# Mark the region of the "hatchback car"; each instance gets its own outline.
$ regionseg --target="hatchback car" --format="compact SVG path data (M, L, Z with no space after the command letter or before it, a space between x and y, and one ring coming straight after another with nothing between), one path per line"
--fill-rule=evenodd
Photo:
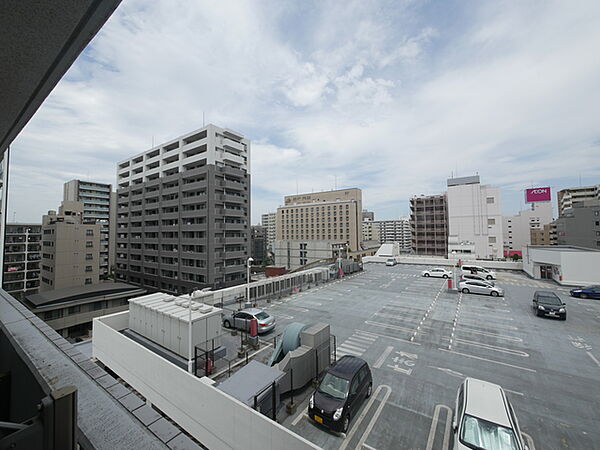
M455 436L454 443L454 450L476 449L528 450L520 431L519 425L512 406L505 394L504 390L499 385L472 378L466 378L458 389L454 419L452 424Z
M434 269L430 269L422 271L422 276L425 277L435 277L448 278L453 276L452 272L443 268L432 268Z
M250 321L254 318L258 321L258 334L265 333L271 330L276 326L276 319L262 310L255 308L249 308L242 310L230 314L224 315L222 322L225 328L234 328L249 331L250 329Z
M461 278L462 278L461 282L462 281L472 280L484 282L491 285L491 286L495 286L495 285L494 281L486 279L486 278L481 275L465 274L463 274Z
M488 280L496 279L496 274L495 272L480 266L470 265L463 265L461 268L463 274L478 274L484 277Z
M351 420L358 412L364 400L372 394L372 376L368 364L362 359L354 356L346 355L341 358L327 370L319 385L309 400L308 417L319 424L329 428L333 431L346 433Z
M481 281L470 280L466 281L459 282L459 290L465 294L472 293L484 294L494 296L503 296L505 292L501 288L491 285L487 282Z
M585 299L589 298L594 299L600 299L600 286L596 285L592 285L594 286L589 286L570 290L570 296L577 297Z
M386 266L395 266L396 264L396 260L394 258L390 258L386 260Z
M566 305L554 292L548 291L535 291L533 299L533 309L537 316L542 316L557 317L565 321L567 314L566 309Z

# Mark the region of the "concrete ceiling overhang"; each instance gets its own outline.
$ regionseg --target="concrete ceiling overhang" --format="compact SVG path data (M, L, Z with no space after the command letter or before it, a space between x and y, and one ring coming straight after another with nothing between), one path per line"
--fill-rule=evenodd
M100 29L118 6L122 0L1 0L0 5L0 157L32 117L43 102L87 45Z

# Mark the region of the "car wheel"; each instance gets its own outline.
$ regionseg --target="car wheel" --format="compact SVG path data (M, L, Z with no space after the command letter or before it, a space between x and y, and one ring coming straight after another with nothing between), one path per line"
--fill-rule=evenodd
M462 291L463 293L467 294L469 293L469 289L467 288L463 288Z
M540 311L538 310L535 311L536 316L539 316L537 317L541 316Z
M425 277L429 277L430 275L427 273L424 274Z
M366 398L369 398L371 396L372 392L372 384L371 382L368 386L366 396Z
M444 274L443 277L445 279L449 278L448 277L448 275Z
M228 329L231 328L231 325L229 321L228 320L224 320L223 322L223 326Z
M496 297L499 295L498 292L494 291L491 291L490 294L491 296Z
M485 278L488 280L492 280L494 278L490 275L489 275Z
M349 427L349 423L350 419L349 420L349 415L346 415L343 422L342 427L342 431L343 433L347 433Z
M561 320L565 321L566 319L566 314L564 314L561 318Z
M589 298L588 297L588 295L584 293L581 293L580 296L580 298L585 299Z

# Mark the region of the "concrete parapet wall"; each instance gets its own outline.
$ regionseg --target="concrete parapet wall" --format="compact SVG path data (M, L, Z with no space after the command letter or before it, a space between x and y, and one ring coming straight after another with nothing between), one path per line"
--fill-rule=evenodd
M428 265L429 266L454 266L458 263L458 259L449 259L437 257L420 256L416 256L399 256L394 258L398 264ZM463 264L476 265L491 269L518 270L523 270L523 266L522 262L504 261L472 260L467 261L463 260ZM391 257L382 257L372 256L363 258L363 263L384 263Z

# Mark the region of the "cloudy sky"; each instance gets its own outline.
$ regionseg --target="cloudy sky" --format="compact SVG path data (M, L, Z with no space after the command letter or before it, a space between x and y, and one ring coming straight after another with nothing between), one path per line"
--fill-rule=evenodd
M552 186L554 190L573 185L600 183L600 1L387 1L226 1L210 2L125 0L70 70L12 146L8 221L40 221L42 213L59 206L64 181L76 178L115 183L117 162L157 144L202 126L202 120L239 131L252 140L252 223L260 221L260 214L280 206L283 195L343 187L362 187L364 207L376 212L376 218L393 218L408 214L408 200L412 195L442 193L448 176L479 174L483 182L503 187L503 213L510 214L522 209L523 187Z

